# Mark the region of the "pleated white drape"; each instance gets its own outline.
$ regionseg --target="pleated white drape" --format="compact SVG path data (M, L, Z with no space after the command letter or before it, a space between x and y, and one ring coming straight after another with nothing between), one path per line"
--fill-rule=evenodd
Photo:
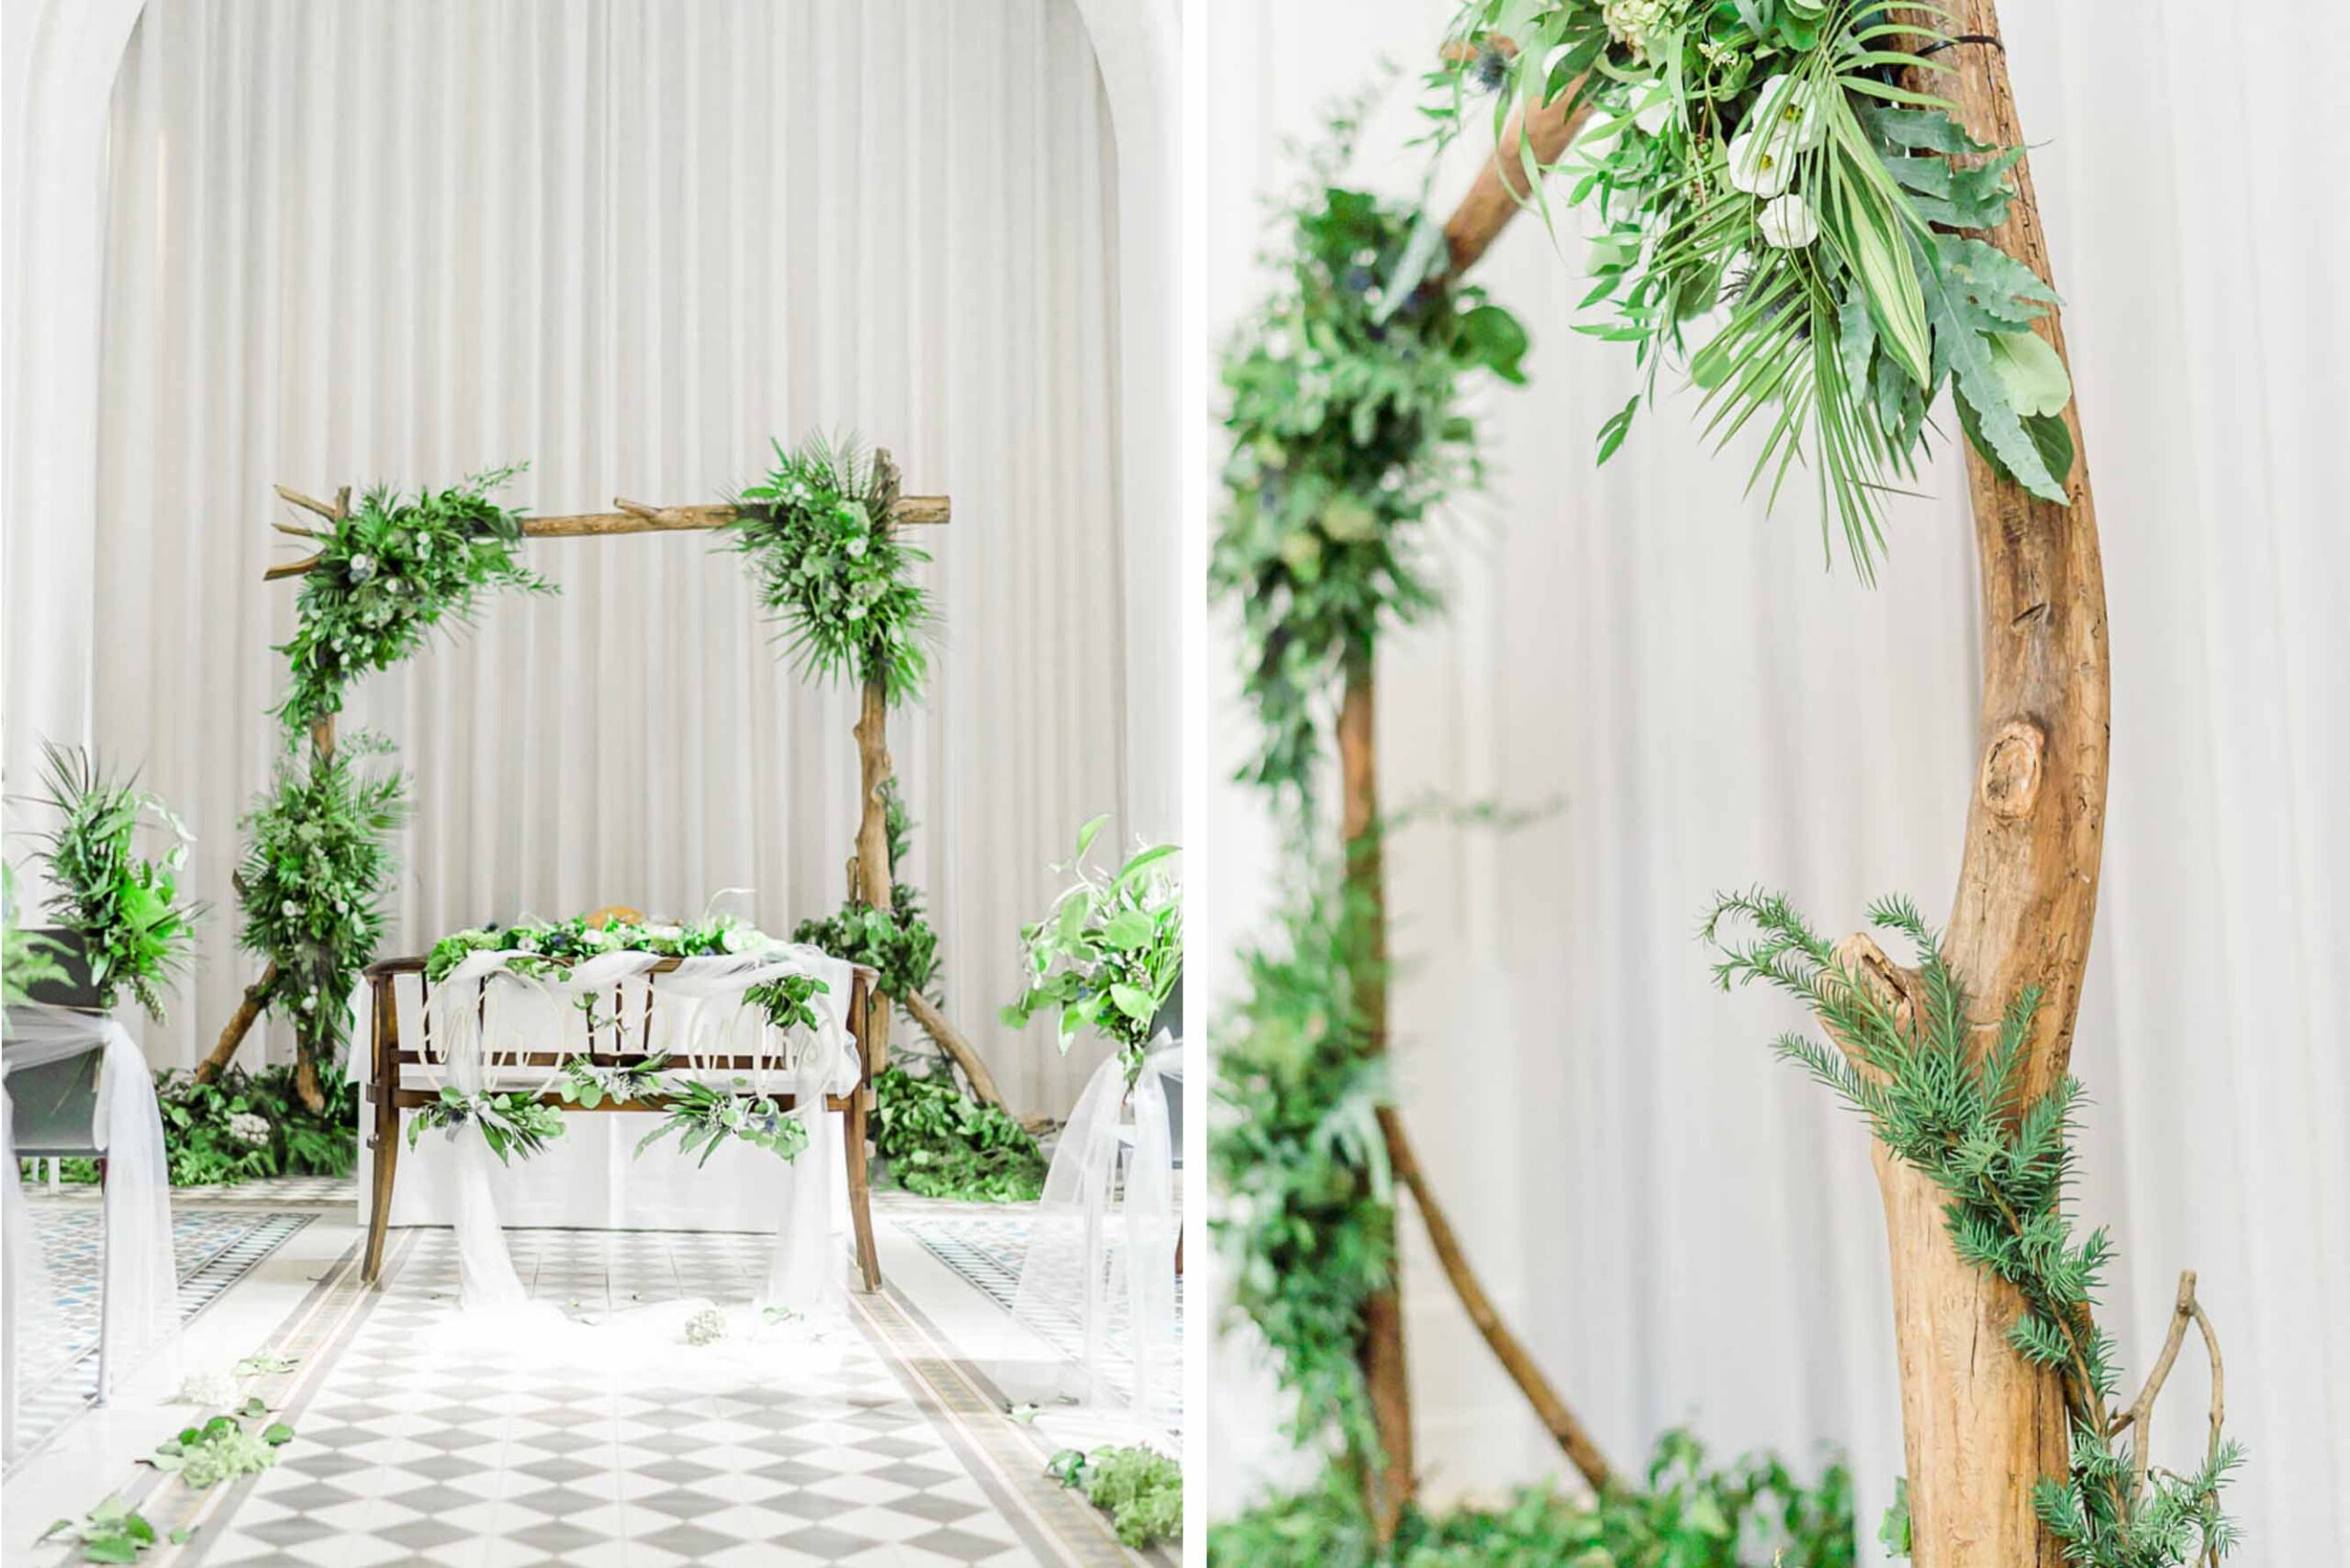
M1065 1111L1093 1063L997 1028L994 1010L1016 988L1015 928L1052 897L1051 862L1091 812L1124 810L1126 698L1116 475L1115 196L1107 105L1071 0L876 0L852 6L739 0L459 3L153 0L124 60L113 106L103 383L95 739L172 799L199 834L197 891L216 902L196 983L151 1056L184 1062L209 1044L252 966L231 949L236 822L269 772L296 586L259 580L263 566L296 553L270 486L442 485L492 465L531 463L509 495L540 512L716 499L757 476L770 438L851 431L895 451L912 490L952 494L955 523L923 536L943 623L927 700L892 720L897 771L919 825L908 879L926 890L946 957L950 1011L1024 1111ZM856 811L853 693L803 685L761 619L743 569L699 535L535 542L526 554L562 596L492 601L476 629L357 689L344 723L390 735L417 780L389 948L412 952L455 926L618 902L683 913L734 886L770 931L838 905Z
M1625 1465L1665 1426L1690 1419L1720 1449L1839 1442L1861 1468L1866 1549L1901 1457L1884 1240L1863 1130L1765 1048L1791 1011L1710 991L1693 927L1713 889L1759 882L1787 888L1831 933L1857 929L1870 896L1906 890L1936 918L1948 908L1972 764L1978 662L1972 538L1955 461L1892 520L1893 558L1874 591L1822 567L1815 519L1798 504L1768 520L1738 494L1744 462L1707 458L1679 402L1656 410L1606 469L1591 468L1592 433L1634 386L1628 356L1572 332L1583 246L1522 219L1480 274L1532 330L1531 389L1486 398L1497 482L1448 527L1451 614L1393 647L1382 668L1382 787L1395 802L1427 793L1563 804L1556 817L1506 838L1416 828L1391 846L1401 1094L1425 1163L1506 1316ZM2179 1268L2196 1266L2228 1357L2230 1427L2253 1456L2235 1494L2252 1562L2336 1562L2350 1552L2350 1076L2339 1048L2350 743L2338 415L2350 402L2350 333L2332 263L2350 241L2341 204L2313 197L2340 92L2288 89L2272 49L2322 61L2350 46L2350 15L2315 0L2270 7L2253 29L2183 2L2013 3L2001 15L2061 289L2102 526L2114 655L2113 768L2103 894L2075 1064L2089 1088L2080 1214L2113 1226L2121 1255L2105 1296L2133 1388L2156 1345ZM1212 320L1228 324L1257 293L1258 191L1285 189L1294 172L1272 146L1386 55L1416 70L1451 8L1421 2L1266 8L1214 0L1207 56L1229 79L1209 127ZM1406 1294L1425 1470L1438 1495L1483 1491L1562 1467L1449 1294L1408 1215ZM1228 788L1215 819L1214 885L1263 888L1271 837L1245 792ZM2165 1452L2199 1454L2205 1376L2190 1347L2155 1424ZM1416 179L1406 97L1396 102L1367 174L1394 191ZM1237 1442L1214 1453L1213 1506L1237 1506L1268 1470ZM1218 773L1240 756L1248 720L1227 704ZM1227 1342L1210 1375L1236 1390L1246 1350ZM1229 645L1208 654L1229 694Z

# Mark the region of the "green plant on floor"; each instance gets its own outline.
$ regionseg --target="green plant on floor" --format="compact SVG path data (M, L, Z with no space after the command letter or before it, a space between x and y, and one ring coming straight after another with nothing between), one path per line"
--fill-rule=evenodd
M167 1473L176 1473L186 1489L201 1491L223 1481L273 1468L277 1462L277 1450L296 1437L293 1428L282 1422L267 1421L268 1408L257 1395L245 1400L236 1410L216 1415L199 1426L191 1426L161 1444L144 1462Z
M408 1124L408 1141L413 1148L426 1131L438 1128L453 1132L469 1124L478 1126L489 1149L506 1165L512 1155L533 1157L565 1131L561 1110L540 1103L535 1093L528 1091L489 1092L467 1094L452 1086L443 1085L437 1099L415 1109Z
M287 1063L250 1074L233 1069L220 1079L199 1082L185 1070L168 1070L155 1073L156 1094L162 1124L169 1180L173 1187L231 1185L253 1180L293 1175L343 1176L356 1168L358 1086L338 1069L330 1067L320 1074L324 1108L310 1112L297 1091L295 1068ZM95 1160L67 1159L61 1164L61 1180L69 1183L95 1183L98 1174Z
M762 602L776 621L804 678L880 680L892 704L917 695L928 670L924 642L935 619L926 591L912 578L912 568L930 557L902 542L890 521L890 479L868 453L857 445L815 438L790 451L774 442L776 465L764 480L743 490L726 536L752 566Z
M2240 1446L2223 1439L2215 1404L2205 1454L2185 1473L2152 1466L2147 1444L2154 1383L2129 1410L2117 1409L2113 1341L2094 1319L2094 1299L2113 1250L2102 1227L2078 1239L2063 1199L2074 1174L2071 1143L2083 1089L2069 1074L2038 1094L2028 1092L2019 1070L2042 995L2030 989L2011 1000L1987 1040L1978 1041L1970 999L1944 959L1937 935L1906 898L1883 899L1869 910L1872 927L1904 937L1918 958L1913 980L1864 970L1819 936L1782 896L1751 893L1720 898L1703 930L1720 956L1713 973L1723 989L1759 982L1801 1001L1837 1045L1791 1032L1774 1041L1776 1054L1800 1066L1864 1118L1889 1154L1930 1178L1946 1197L1945 1226L1960 1259L2016 1290L2025 1307L2008 1330L2011 1350L2059 1378L2072 1440L2067 1474L2042 1478L2034 1494L2037 1513L2074 1562L2096 1568L2164 1568L2220 1560L2240 1538L2221 1506L2221 1489L2243 1458ZM1725 935L1737 923L1755 933L1742 943Z
M1686 1432L1672 1431L1661 1438L1640 1488L1612 1487L1593 1499L1567 1498L1543 1487L1526 1489L1500 1508L1465 1507L1439 1515L1407 1510L1391 1549L1381 1549L1352 1484L1335 1470L1314 1490L1276 1497L1210 1528L1206 1555L1218 1568L1484 1568L1499 1564L1569 1568L1846 1568L1855 1562L1851 1478L1842 1464L1830 1462L1808 1487L1773 1458L1753 1456L1718 1469L1707 1464L1701 1444Z
M303 1057L323 1068L343 1061L351 1026L350 998L382 938L386 920L383 903L397 865L388 836L407 820L407 779L397 771L372 772L363 759L390 749L374 737L352 735L328 757L305 759L290 750L278 765L272 789L243 820L247 849L233 879L244 917L238 944L275 966L269 1004L293 1025Z
M19 920L19 906L14 865L0 863L0 1003L11 1008L30 1002L30 988L65 980L68 973L59 961L64 953L52 939L24 928Z
M1301 801L1313 791L1327 699L1347 660L1366 655L1381 625L1413 622L1438 605L1420 533L1430 512L1482 477L1475 427L1462 395L1480 372L1516 384L1528 339L1514 315L1450 276L1440 222L1414 204L1400 204L1342 184L1368 99L1335 112L1301 186L1282 210L1281 243L1264 258L1279 279L1268 299L1239 329L1223 361L1229 452L1223 469L1224 498L1211 562L1214 592L1240 616L1245 693L1259 716L1262 741L1242 777Z
M1182 968L1182 905L1178 887L1164 867L1180 850L1165 844L1141 849L1108 876L1088 868L1085 857L1109 816L1095 816L1081 828L1073 862L1064 868L1073 879L1044 917L1021 928L1026 990L1001 1012L1008 1027L1024 1028L1040 1012L1055 1017L1058 1048L1064 1056L1079 1035L1090 1028L1116 1045L1130 1087L1140 1073L1155 1021L1173 991Z
M163 986L188 968L200 906L180 898L177 884L190 835L158 796L105 774L86 750L44 744L41 803L55 819L38 853L53 890L46 908L58 925L78 939L102 1011L111 1011L120 991L128 990L151 1018L162 1019ZM173 840L159 860L140 856L135 845L140 828L151 823L165 828Z
M1617 448L1667 360L1684 365L1707 433L1724 443L1751 428L1762 436L1750 483L1773 497L1803 468L1863 577L1882 547L1882 497L1918 474L1934 400L1948 383L1964 435L1995 468L2037 497L2063 504L2075 452L2064 418L2071 381L2053 345L2031 330L2055 297L2035 274L1981 237L2004 223L2021 149L1975 142L1933 86L1951 73L1942 13L1874 0L1741 0L1729 4L1630 4L1619 0L1466 0L1452 25L1451 109L1490 90L1496 132L1511 112L1571 95L1592 118L1561 162L1572 205L1587 206L1606 227L1588 268L1596 284L1583 303L1606 314L1585 330L1635 346L1648 383L1599 432L1602 461ZM1545 188L1530 148L1519 144L1530 190Z
M141 1513L126 1506L118 1497L108 1496L78 1521L60 1518L36 1538L36 1544L54 1541L76 1547L82 1563L129 1564L164 1540ZM190 1529L175 1529L167 1537L171 1544L183 1544L194 1534Z
M996 1203L1032 1202L1040 1196L1047 1164L1033 1136L1010 1114L966 1095L947 1073L914 1074L894 1065L877 1074L873 1084L876 1104L868 1127L893 1182L920 1196Z
M370 490L348 517L311 531L319 544L317 561L301 577L295 636L277 650L287 656L291 678L286 698L275 711L294 735L341 711L347 686L365 674L388 669L420 650L429 633L445 622L470 622L484 597L499 589L552 594L554 586L520 566L516 556L522 539L520 513L500 508L489 496L522 471L517 465L476 475L453 487L405 497L383 486Z
M1182 1473L1178 1462L1146 1446L1123 1445L1096 1448L1089 1452L1074 1449L1059 1450L1048 1462L1046 1472L1064 1486L1082 1490L1090 1503L1108 1516L1121 1542L1137 1550L1179 1538L1182 1529Z

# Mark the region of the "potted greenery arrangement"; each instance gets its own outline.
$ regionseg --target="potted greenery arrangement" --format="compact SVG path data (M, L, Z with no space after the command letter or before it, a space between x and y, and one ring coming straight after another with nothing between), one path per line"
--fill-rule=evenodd
M1075 879L1043 918L1022 927L1021 938L1029 980L1023 993L1002 1010L1005 1025L1023 1029L1041 1012L1056 1015L1058 1046L1064 1056L1080 1033L1090 1028L1116 1045L1129 1092L1139 1076L1158 1017L1174 992L1181 973L1181 903L1175 880L1163 867L1179 847L1162 844L1143 848L1106 878L1088 868L1085 857L1109 818L1103 814L1084 824L1069 870Z
M73 1004L106 1014L127 990L151 1018L162 1019L163 986L187 969L199 906L180 897L177 879L191 835L158 796L106 774L84 748L45 745L41 801L56 819L37 854L53 890L46 904L56 928L33 935L47 944L66 972L62 986ZM167 828L173 841L159 859L140 856L136 844L140 829L150 823Z

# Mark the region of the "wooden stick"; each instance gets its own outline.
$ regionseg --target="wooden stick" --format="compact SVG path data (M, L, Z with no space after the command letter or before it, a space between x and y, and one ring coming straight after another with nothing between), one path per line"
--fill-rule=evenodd
M1557 1393L1505 1324L1474 1273L1443 1209L1435 1199L1393 1106L1381 1106L1378 1113L1394 1177L1411 1192L1442 1269L1473 1323L1569 1461L1595 1492L1606 1490L1614 1475L1591 1434Z
M1342 777L1342 834L1347 909L1365 908L1368 922L1360 953L1351 954L1355 1009L1368 1030L1372 1053L1384 1053L1388 1039L1383 857L1380 839L1375 733L1375 671L1369 649L1349 655L1337 735ZM1360 1466L1366 1509L1382 1543L1392 1542L1416 1486L1412 1417L1400 1290L1400 1264L1391 1230L1388 1251L1393 1260L1389 1285L1366 1301L1360 1358L1381 1450L1378 1463Z
M1518 212L1531 194L1521 162L1520 144L1530 147L1539 165L1547 167L1561 156L1588 114L1589 102L1575 103L1580 79L1547 104L1512 118L1472 186L1456 208L1445 230L1451 271L1457 276L1474 264Z
M936 1042L963 1071L976 1098L985 1103L1004 1109L1004 1103L990 1071L974 1047L954 1026L929 998L918 991L897 1000L930 1037Z
M225 1070L266 1004L278 979L277 966L272 960L258 978L245 988L240 1005L219 1035L215 1047L196 1070L194 1076L196 1082L210 1082Z
M616 497L614 511L521 518L520 528L524 537L595 537L664 532L708 530L726 525L741 515L740 508L723 503L660 507ZM952 521L951 498L945 496L901 496L890 509L890 526L941 526ZM317 566L320 556L315 554L272 566L263 574L265 582L299 577ZM279 485L278 493L291 502L330 517L336 515L323 504Z
M867 675L862 686L859 717L854 731L858 746L860 767L860 819L856 840L856 900L885 913L893 908L893 868L890 855L885 788L894 773L887 741L888 698L885 681L878 671ZM885 1065L893 1009L886 1004L868 1008L867 1057L871 1070L878 1073ZM894 515L900 472L888 450L876 450L873 460L885 515Z

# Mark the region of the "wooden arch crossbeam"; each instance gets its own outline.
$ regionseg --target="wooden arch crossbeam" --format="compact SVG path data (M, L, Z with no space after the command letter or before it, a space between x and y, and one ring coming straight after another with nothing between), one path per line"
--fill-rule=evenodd
M856 853L847 866L850 899L886 911L893 904L883 787L893 774L887 739L887 694L878 678L863 685L856 734L860 758L861 810ZM613 511L521 518L520 530L525 538L588 537L711 530L734 521L743 512L730 503L656 507L616 497ZM979 1054L929 998L918 994L896 999L963 1071L977 1097L1001 1107L1001 1093ZM876 450L873 459L890 527L946 525L952 519L949 497L900 495L898 465L888 450ZM196 1075L201 1081L224 1070L274 993L279 974L274 962L245 990L238 1008ZM329 503L280 483L274 492L285 501L335 526L351 516L352 488L344 486ZM876 1070L886 1062L891 1010L886 1005L872 1010L867 1021L867 1047ZM324 1103L307 1045L297 1061L297 1089L314 1109ZM266 568L264 582L301 577L318 566L321 557L315 554ZM330 716L313 726L310 736L315 756L328 757L335 746L335 723ZM315 530L281 522L271 525L280 532L314 542L322 536Z

